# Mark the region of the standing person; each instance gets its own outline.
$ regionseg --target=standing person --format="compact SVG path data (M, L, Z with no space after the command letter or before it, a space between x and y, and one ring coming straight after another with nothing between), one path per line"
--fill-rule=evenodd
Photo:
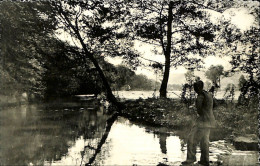
M207 166L209 165L209 141L210 129L214 127L215 127L216 124L215 119L213 113L213 98L211 94L203 90L204 83L201 81L197 81L199 82L194 83L194 89L195 91L198 95L196 101L196 110L199 116L196 121L196 123L193 127L189 135L188 134L187 149L187 157L186 161L182 162L183 165L190 164L191 164L196 161L196 147L198 143L200 143L201 155L200 160L198 163L202 165Z

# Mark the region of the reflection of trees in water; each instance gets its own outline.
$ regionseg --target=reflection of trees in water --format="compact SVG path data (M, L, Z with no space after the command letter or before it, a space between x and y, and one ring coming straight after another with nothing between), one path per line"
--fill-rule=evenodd
M68 148L74 145L76 139L83 135L84 139L96 140L102 136L105 131L107 116L94 110L87 111L87 110L81 112L75 109L74 111L70 110L60 110L56 111L51 109L41 110L39 108L30 106L24 107L10 108L0 111L0 135L1 133L0 142L0 165L27 165L31 163L37 165L43 165L45 161L55 161L59 160L68 153ZM95 149L99 147L96 145Z
M145 132L149 133L153 133L154 135L155 136L159 138L159 142L160 148L162 153L166 154L167 152L167 141L166 143L167 137L168 137L172 134L169 133L172 133L176 131L176 130L166 127L160 127L156 126L156 127L144 124L141 122L133 122L129 124L134 125L136 125L144 127L145 131Z
M85 165L90 165L95 161L97 156L101 151L102 146L103 146L107 139L109 133L113 124L117 118L119 116L115 114L106 121L106 126L105 131L97 145L97 147L98 148L94 149L94 153L93 153L92 157L90 157L88 161Z
M153 126L145 124L142 122L133 122L129 124L141 126L145 129L145 132L155 134L153 135L159 139L159 143L160 147L162 153L167 154L167 138L170 136L178 136L180 140L181 146L181 150L184 151L185 144L187 143L186 139L186 135L189 133L190 129L177 129L169 127L165 127Z
M84 120L81 121L82 123L83 128L87 126L90 126L86 128L92 129L91 130L81 130L85 132L81 134L84 136L85 144L87 143L87 145L84 145L84 149L81 154L82 158L81 159L81 166L83 162L84 163L88 163L85 165L89 165L93 163L97 157L97 156L101 151L101 149L104 143L105 143L111 128L113 124L116 119L117 115L111 116L113 117L108 118L108 116L103 115L102 111L100 111L101 109L99 111L95 112L90 112L89 115L85 116L83 115ZM105 153L109 151L109 149L103 151L103 153ZM104 154L100 156L105 156ZM96 129L94 131L93 128L94 128ZM91 131L91 133L87 132ZM92 116L95 115L97 116Z
M98 163L102 165L102 162L110 152L110 148L109 144L104 146L112 126L116 119L116 115L109 117L99 110L81 110L78 108L69 109L65 110L61 109L41 109L31 106L21 106L23 107L11 108L0 111L0 165L27 165L31 163L35 165L41 165L61 160L63 156L68 155L68 149L74 146L76 141L83 139L84 143L80 150L84 150L77 157L77 164L83 163L94 164ZM146 132L153 133L155 137L159 138L158 143L160 144L161 152L167 154L167 138L171 135L178 135L182 142L181 143L184 147L185 141L184 139L188 132L183 130L176 132L176 130L169 128L153 127L139 123L131 123L123 118L119 118L117 122L128 125L137 125L145 129Z
M167 153L166 140L168 135L166 134L168 133L161 133L157 136L159 136L159 142L161 150L162 153L166 154Z
M78 122L78 127L80 128L79 133L81 135L83 135L83 138L86 139L100 138L101 137L106 125L107 116L102 114L101 114L95 110L90 110L92 111L86 111L81 115L81 119Z

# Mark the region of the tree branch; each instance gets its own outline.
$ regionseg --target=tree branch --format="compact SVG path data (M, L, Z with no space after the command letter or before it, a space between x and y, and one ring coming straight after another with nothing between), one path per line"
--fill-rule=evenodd
M78 20L82 12L81 7L78 12L76 14L75 25L77 30L79 31Z

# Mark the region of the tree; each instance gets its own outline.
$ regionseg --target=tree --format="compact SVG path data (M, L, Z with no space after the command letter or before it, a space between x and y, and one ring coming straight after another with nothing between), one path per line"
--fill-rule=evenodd
M217 66L211 65L207 71L205 73L206 78L212 81L213 86L217 87L215 88L220 88L220 79L223 74L224 76L224 71L223 73L224 67L221 65L215 65Z
M228 49L221 49L225 50L225 54L231 57L230 64L232 65L232 69L229 71L230 73L241 72L247 76L244 78L247 78L245 83L242 84L245 86L239 88L243 91L240 95L244 96L248 95L250 99L253 95L256 97L259 91L259 78L256 77L259 73L259 66L260 60L259 62L260 57L259 52L259 1L242 1L236 5L238 7L242 7L248 11L255 19L248 29L242 30L234 25L228 25L224 27L224 31L220 37L220 41L224 39L228 46ZM244 83L245 79L241 78L243 81Z
M167 97L167 87L171 65L175 67L186 65L187 68L195 68L200 66L201 59L200 56L204 56L210 52L209 49L213 45L212 42L215 36L214 31L218 28L212 24L209 18L209 11L211 10L222 11L233 4L231 2L225 1L217 3L213 3L210 1L204 3L204 1L183 1L177 0L169 1L163 0L165 1L135 1L131 7L131 19L128 23L129 26L134 28L128 28L132 31L134 31L134 38L143 42L154 45L157 52L159 46L160 48L158 54L163 54L165 58L163 79L161 84L160 93L160 97Z
M55 38L54 32L58 26L55 13L52 11L48 2L40 2L18 3L5 2L0 4L1 10L0 16L1 20L1 29L3 29L1 36L2 40L1 45L2 51L0 71L1 75L1 93L7 95L16 93L19 95L24 92L43 98L48 99L51 97L63 97L78 93L79 91L87 93L98 93L94 90L101 90L100 82L95 73L96 70L92 70L94 67L89 60L82 55L83 50L68 43ZM104 60L104 58L100 57L99 62L102 68L111 68ZM105 74L110 73L110 71L105 71Z
M230 62L232 66L232 72L236 72L240 71L244 73L248 76L248 81L247 79L245 83L243 83L242 94L243 96L248 93L250 96L254 96L258 95L260 83L259 85L259 80L257 80L257 76L260 72L259 67L260 60L259 49L259 45L258 38L255 36L259 35L259 28L256 28L252 27L251 29L241 34L240 42L235 44L234 45L235 53L231 55L232 59ZM240 81L245 81L242 77Z
M134 71L133 71L125 66L121 65L120 65L116 67L116 78L115 80L116 88L120 90L121 89L124 87L129 86L130 86L132 77L135 75Z
M190 85L192 85L194 83L195 79L194 71L188 70L185 74L185 78L187 83Z
M241 75L239 79L239 84L238 85L240 92L241 90L244 86L245 82L246 84L246 80L244 76L245 75Z
M138 90L152 90L153 88L153 81L147 78L147 76L141 74L139 75L134 75L131 79L131 81L130 86L133 88L131 89Z
M128 46L132 44L125 44L130 42L123 39L127 36L124 32L124 27L122 24L125 18L126 10L126 4L122 2L112 1L107 1L97 0L95 1L89 1L85 2L79 1L75 1L63 2L65 1L50 2L50 4L56 17L59 22L59 27L70 35L71 38L77 42L76 46L77 45L81 47L82 51L78 56L84 59L89 59L93 64L101 79L104 87L106 91L107 97L109 101L121 108L122 104L119 104L117 100L113 94L111 88L107 79L99 63L99 59L105 56L123 56L131 62L137 56Z
M1 35L1 61L0 70L1 74L0 91L6 95L15 94L13 93L19 92L16 94L20 95L24 92L37 96L42 97L44 86L41 82L41 78L44 71L41 63L43 58L39 52L37 51L37 47L44 47L44 45L48 40L55 27L56 22L53 19L52 15L44 16L39 13L42 12L49 13L49 11L45 4L39 3L1 2L0 5L0 23Z
M44 97L45 100L48 101L58 97L68 97L77 94L96 94L101 91L95 91L101 88L95 74L95 70L93 70L93 66L91 66L89 60L86 64L80 59L74 58L78 56L75 53L78 48L70 46L62 41L55 39L49 41L46 45L45 49L41 49L41 54L45 57L43 63L44 73L42 77L42 81L45 86Z
M205 88L208 92L209 90L212 85L208 80L205 82Z
M186 83L183 85L182 92L182 100L188 104L188 106L191 105L194 99L195 95L194 91L192 90L193 88L193 84L201 79L200 78L200 77L195 76L194 71L192 70L188 70L185 74Z
M225 97L227 101L230 97L231 101L231 104L233 102L235 94L235 90L236 86L233 84L228 84L226 88L225 89L225 93L223 97Z

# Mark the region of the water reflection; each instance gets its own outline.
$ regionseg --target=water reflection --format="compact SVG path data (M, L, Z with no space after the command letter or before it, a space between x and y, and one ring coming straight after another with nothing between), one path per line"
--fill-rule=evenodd
M50 108L47 109L34 106L28 106L24 105L19 107L8 108L0 111L0 155L0 165L29 165L27 164L41 165L61 160L67 154L70 147L75 146L75 142L80 138L93 140L92 142L96 141L92 139L100 138L105 131L106 123L108 116L103 114L100 110L85 110L78 108L69 109L57 108L54 109ZM91 140L89 144L91 147Z
M30 105L28 106L24 105L20 107L6 108L0 111L0 165L86 165L90 164L99 165L131 165L135 164L142 165L156 165L160 163L166 163L170 165L177 165L184 161L186 156L186 151L185 142L178 136L176 136L176 132L168 128L162 128L146 126L137 123L133 123L124 118L115 116L107 115L102 107L93 107L87 106L83 108L75 106L70 108L56 107L49 107Z
M110 157L104 158L100 155L100 159L96 160L95 164L98 165L102 163L101 165L134 165L132 164L141 165L156 165L160 163L166 163L173 165L177 165L181 163L181 161L185 159L185 152L181 151L181 146L179 137L168 133L167 129L161 128L154 128L146 126L142 126L134 124L125 119L120 117L119 120L114 123L111 130L107 140L107 144L104 145L104 147L110 147L109 156ZM164 133L163 130L167 132Z
M166 140L169 135L170 134L166 134L168 133L164 130L161 130L163 131L158 134L159 138L159 142L161 150L162 153L166 154L167 153Z

